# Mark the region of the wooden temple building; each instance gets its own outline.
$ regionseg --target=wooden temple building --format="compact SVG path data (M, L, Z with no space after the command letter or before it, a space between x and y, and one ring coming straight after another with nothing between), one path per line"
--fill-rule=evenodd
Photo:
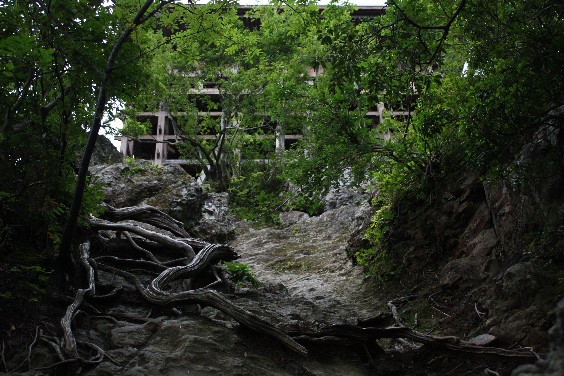
M169 164L179 164L186 168L190 162L181 159L174 143L178 138L175 132L172 119L166 111L144 112L138 114L140 120L151 122L151 133L140 136L135 139L124 136L117 136L116 139L120 141L120 151L124 157L133 157L146 160L152 160L156 165ZM352 15L353 19L360 20L380 16L385 12L386 6L362 6L356 8ZM276 144L276 152L288 149L291 144L301 138L300 134L282 134L275 134ZM198 89L191 89L188 95L205 96L215 102L220 103L220 90L215 87L206 87ZM366 113L366 118L375 126L382 121L385 106L381 103L374 106L374 110ZM254 28L257 21L245 16L252 6L238 6L238 14L247 28ZM214 118L221 118L224 114L220 111L206 111L202 109L197 116L208 116ZM405 116L411 113L404 111L394 111L391 116ZM308 74L313 78L320 73L310 69ZM214 138L214 135L200 135L204 138ZM321 5L320 12L325 8Z

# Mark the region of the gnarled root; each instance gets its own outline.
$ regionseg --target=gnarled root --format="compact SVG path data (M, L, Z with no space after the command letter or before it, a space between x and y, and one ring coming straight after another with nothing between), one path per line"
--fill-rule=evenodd
M147 206L116 209L106 205L102 220L93 217L89 220L92 230L105 230L106 237L97 236L98 242L110 242L108 235L115 231L116 237L125 236L121 244L126 245L132 254L126 258L109 255L103 255L92 258L90 254L90 242L86 241L80 245L80 264L87 277L88 286L77 290L75 296L61 321L62 338L42 336L41 339L55 350L60 361L44 369L71 364L94 365L106 359L114 362L99 345L90 342L77 340L73 332L73 322L80 312L79 308L87 304L86 299L96 300L96 283L98 270L109 272L122 277L134 286L143 298L148 302L155 305L164 306L180 302L196 303L216 308L234 319L242 325L260 333L272 336L290 349L304 355L308 351L283 331L262 318L235 305L218 292L209 288L223 281L213 265L220 261L229 261L239 258L238 254L229 246L218 244L212 244L190 237L179 222L155 208ZM215 281L200 288L176 291L171 288L171 283L178 280L187 280L189 285L194 285L193 280L209 274L215 276ZM157 274L151 282L146 285L141 282L138 271L145 275ZM145 223L166 231L162 233L145 228L135 222ZM111 299L115 292L98 298ZM101 317L112 318L100 312Z

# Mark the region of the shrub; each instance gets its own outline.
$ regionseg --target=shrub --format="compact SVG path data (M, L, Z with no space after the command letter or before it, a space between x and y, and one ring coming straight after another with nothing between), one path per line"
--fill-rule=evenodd
M223 262L226 267L226 271L229 276L233 279L238 287L246 285L250 285L254 287L259 286L260 282L256 279L249 265L245 264L225 261Z

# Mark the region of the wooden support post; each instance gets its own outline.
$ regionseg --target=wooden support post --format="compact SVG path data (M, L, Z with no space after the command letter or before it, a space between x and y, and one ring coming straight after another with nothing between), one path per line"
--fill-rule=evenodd
M155 149L155 156L154 163L157 165L162 165L163 161L166 160L167 154L167 146L164 142L165 131L166 129L167 113L164 111L159 111L157 114L158 119L157 128L156 141L157 141Z
M277 124L276 126L275 133L276 145L275 147L276 153L279 157L280 156L284 153L285 149L285 134L283 126L281 124Z
M128 139L126 136L122 136L120 142L120 151L122 154L123 158L127 157L129 156L128 143Z
M381 102L380 101L377 105L377 109L379 113L379 123L382 123L384 119L384 115L385 107L383 103Z

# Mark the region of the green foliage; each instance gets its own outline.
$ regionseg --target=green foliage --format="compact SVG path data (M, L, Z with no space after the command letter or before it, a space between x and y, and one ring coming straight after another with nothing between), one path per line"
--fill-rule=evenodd
M283 209L285 196L284 195L286 184L266 166L261 169L253 169L249 163L245 168L245 173L237 177L232 178L229 192L231 207L234 214L240 218L252 221L259 224L276 224L279 220L278 214ZM259 167L259 165L253 167Z
M531 172L508 169L515 155L540 127L561 122L563 117L551 110L563 104L562 78L551 84L555 77L562 77L563 56L560 52L564 27L560 11L551 1L533 0L504 5L481 0L463 3L459 1L436 2L422 1L396 1L384 16L365 23L353 23L347 8L328 6L313 32L324 74L315 81L309 99L315 104L307 122L305 136L296 149L287 155L285 173L298 188L302 198L311 202L339 183L346 171L347 180L353 185L370 179L377 193L378 211L366 236L374 246L359 253L358 261L376 273L388 274L393 256L388 239L392 234L386 214L393 207L395 212L407 198L410 202L431 198L436 184L447 176L465 169L500 178ZM384 121L376 125L367 123L363 114L378 102L385 105ZM413 116L391 118L391 110L414 111ZM546 40L547 49L539 53L539 40ZM562 165L548 161L554 174ZM382 136L387 133L393 134L389 141Z
M539 256L547 259L564 260L564 255L562 252L562 241L564 233L564 225L559 226L552 224L546 224L542 229L530 232L524 235L523 240L529 252L535 256Z
M385 282L391 279L398 274L398 267L391 257L387 249L374 246L358 252L355 256L358 264L364 267L366 275L376 279L380 282Z
M365 268L366 274L379 280L384 281L392 277L396 273L397 266L390 255L390 245L388 239L390 228L394 218L394 212L389 204L383 204L376 212L371 221L370 225L364 234L364 238L372 244L369 248L358 251L355 255L357 263Z
M59 247L61 240L63 227L65 218L68 213L68 207L63 204L52 201L48 207L48 209L46 212L46 218L48 226L47 235L55 248Z
M382 248L386 248L386 236L390 228L390 224L394 218L394 213L390 205L384 205L377 210L374 216L371 221L369 228L365 231L364 238L369 241L377 247Z
M121 171L121 175L126 177L141 174L145 171L145 168L141 166L134 166L129 168L128 168Z
M18 264L11 267L7 272L7 277L9 282L18 281L14 284L11 282L9 286L14 290L0 292L0 297L7 300L16 297L21 300L32 302L37 302L41 298L46 296L48 292L47 290L52 276L52 271L45 269L43 266L35 264L25 265Z
M136 139L141 136L151 133L151 124L148 122L139 122L129 117L125 119L123 127L121 130L121 135Z
M85 190L81 209L80 224L83 226L87 226L87 219L89 215L94 215L92 216L98 217L105 211L102 205L104 197L103 189L103 185L100 183L95 183L89 182Z
M13 294L9 291L2 293L0 293L0 297L4 298L5 299L10 299L14 298Z
M137 160L133 157L126 157L124 161L127 166L119 173L123 176L127 177L137 175L146 174L150 174L155 175L162 174L162 166L153 163L147 164L141 164L141 162ZM104 198L100 196L101 200ZM99 193L102 194L102 192Z
M385 15L362 23L351 18L352 6L327 5L320 16L318 7L308 1L276 3L277 7L254 7L248 16L262 25L250 31L241 22L234 3L216 2L186 10L185 6L159 13L159 25L155 20L136 29L118 57L109 92L111 100L127 102L125 134L134 137L147 133L149 124L138 121L136 112L165 109L175 116L175 130L185 142L177 144L183 158L197 160L215 190L229 190L237 215L265 223L277 221L277 211L292 207L315 215L323 209L321 198L329 189L345 182L354 186L371 183L377 193L379 210L366 236L375 246L359 255L359 262L370 268L378 264L385 276L391 259L386 242L392 233L386 213L396 212L402 200L429 198L438 180L462 169L476 170L482 175L501 179L511 175L532 174L530 166L509 168L511 159L541 126L560 126L563 113L554 110L563 104L564 29L561 8L549 0L527 0L519 2L399 0L390 5ZM54 1L48 8L22 1L7 1L0 9L0 84L4 89L0 94L0 172L0 252L8 252L16 243L36 250L56 246L74 183L75 161L85 145L85 124L90 124L95 100L92 90L99 85L109 50L140 5L134 1L106 2ZM285 155L274 155L274 132L304 135ZM94 186L86 196L82 215L99 210L100 194ZM220 89L218 97L192 95L212 83ZM366 111L379 111L385 105L382 123L365 118ZM561 153L554 153L549 173L561 171ZM223 119L197 115L201 111L223 111ZM132 174L146 171L126 160ZM414 115L392 117L393 111L407 111ZM163 28L175 32L172 36L163 35Z
M122 29L138 6L129 1L121 1L115 4L77 0L33 3L9 0L0 5L0 22L3 26L0 32L0 85L3 89L0 93L0 119L0 170L0 191L7 195L0 198L0 254L5 257L23 250L36 257L47 254L52 257L60 240L61 227L65 220L75 183L75 169L86 142L87 124L91 124L96 97L94 92L104 77L105 61ZM135 35L115 63L121 68L115 71L107 93L109 98L127 100L130 94L144 84L146 70L139 59L139 44L143 42L143 29L139 27ZM93 190L85 196L84 212L95 211L101 195Z
M541 0L529 0L516 4L496 5L486 1L469 2L446 41L440 68L432 73L419 103L419 111L414 121L417 129L434 150L443 153L444 167L449 170L458 169L460 164L478 170L484 174L504 170L515 154L539 127L553 106L563 101L561 79L555 84L549 77L562 77L561 65L564 61L556 46L562 44L563 40L557 30L564 31L564 24L552 2ZM540 59L537 40L544 40L547 47Z
M134 166L136 161L134 156L126 156L124 160L125 164L129 166Z
M223 263L226 267L226 271L229 276L233 279L238 287L249 285L253 287L257 287L261 284L255 277L249 265L240 263L230 262L224 261Z

